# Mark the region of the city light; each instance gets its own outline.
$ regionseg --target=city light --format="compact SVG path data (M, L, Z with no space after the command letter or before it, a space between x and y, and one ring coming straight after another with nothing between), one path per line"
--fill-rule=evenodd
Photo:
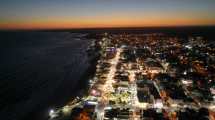
M171 104L172 107L178 107L178 104Z
M99 103L97 102L91 101L87 101L87 104L92 105L97 105Z
M182 83L186 85L194 83L190 80L182 80Z
M50 118L54 118L58 116L52 108L49 112L49 116Z
M105 110L111 110L113 108L109 106L108 106L103 109Z
M63 111L64 114L69 114L71 112L71 108L67 105L65 106L64 106L62 111Z
M156 101L156 103L154 103L154 108L158 108L159 109L163 108L163 104L162 101Z
M187 75L187 71L183 71L185 72L182 74Z
M184 46L189 49L192 49L192 46L188 45Z

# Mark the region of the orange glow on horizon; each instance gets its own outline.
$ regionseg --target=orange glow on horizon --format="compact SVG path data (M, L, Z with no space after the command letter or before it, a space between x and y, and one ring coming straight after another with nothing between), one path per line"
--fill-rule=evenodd
M168 19L163 19L159 17L149 17L147 20L143 18L136 18L130 17L132 18L122 17L106 17L100 18L94 17L96 18L70 19L69 18L50 20L38 20L18 21L20 22L12 21L0 22L0 29L50 29L61 29L80 28L100 28L119 27L151 27L158 26L156 27L163 26L186 26L205 25L215 25L215 20L204 19L200 20L190 19L180 19L176 18Z

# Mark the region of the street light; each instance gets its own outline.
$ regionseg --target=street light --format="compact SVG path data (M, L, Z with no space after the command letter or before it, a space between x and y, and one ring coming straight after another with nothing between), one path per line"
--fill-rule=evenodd
M53 109L50 109L49 113L49 117L52 118L58 117L57 116L57 115Z
M184 71L183 74L186 75L187 75L187 71Z
M71 109L67 104L66 106L64 106L62 110L64 114L69 114Z

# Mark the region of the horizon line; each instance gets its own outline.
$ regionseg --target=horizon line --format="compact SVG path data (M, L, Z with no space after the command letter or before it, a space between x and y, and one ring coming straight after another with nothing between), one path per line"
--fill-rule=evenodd
M90 30L105 29L136 29L151 28L173 28L188 27L215 27L215 23L214 25L178 25L162 26L137 26L139 27L135 26L125 26L113 27L115 26L111 27L112 26L108 27L88 27L72 28L73 27L69 28L22 28L2 29L0 27L0 31L56 31L71 30Z

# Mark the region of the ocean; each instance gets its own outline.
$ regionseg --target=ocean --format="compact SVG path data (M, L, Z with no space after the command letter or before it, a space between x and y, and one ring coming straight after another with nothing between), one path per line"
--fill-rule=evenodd
M80 79L84 72L89 66L88 57L86 51L87 48L90 43L90 39L86 39L85 36L88 34L81 33L59 32L32 32L0 32L1 41L0 46L0 116L2 120L16 120L28 118L32 119L43 119L48 113L48 109L54 108L63 104L73 97L78 93L80 89L83 85L80 84ZM38 118L33 117L36 115Z

